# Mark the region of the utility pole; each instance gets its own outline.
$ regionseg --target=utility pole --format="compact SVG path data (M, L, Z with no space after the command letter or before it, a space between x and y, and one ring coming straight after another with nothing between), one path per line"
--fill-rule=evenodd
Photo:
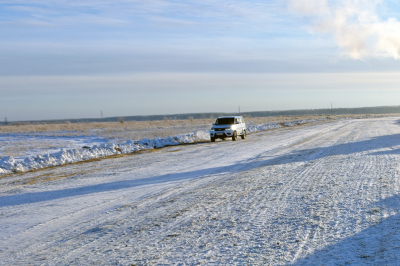
M240 104L239 106L239 115L240 113Z
M103 113L101 109L101 119L103 119Z
M5 125L7 125L8 124L7 117L5 117Z

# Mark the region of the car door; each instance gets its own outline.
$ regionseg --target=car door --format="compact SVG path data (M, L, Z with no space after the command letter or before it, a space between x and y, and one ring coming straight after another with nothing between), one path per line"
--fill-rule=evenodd
M236 121L240 122L237 124L237 133L238 135L242 135L243 133L243 128L244 130L243 125L243 123L241 118L240 117L236 119L238 120Z
M240 118L241 122L241 131L243 135L245 128L245 123L243 118L242 117Z

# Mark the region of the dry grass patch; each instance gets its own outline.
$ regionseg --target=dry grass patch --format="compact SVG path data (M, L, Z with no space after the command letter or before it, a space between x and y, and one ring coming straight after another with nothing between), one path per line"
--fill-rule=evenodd
M215 119L208 118L208 119L165 120L149 121L133 121L113 122L72 123L67 123L27 124L0 126L0 133L15 133L44 134L47 136L85 136L96 135L100 137L117 140L137 140L147 138L165 137L189 133L200 130L209 130ZM284 116L262 117L245 117L246 123L255 125L267 123L279 123L290 122L303 119L318 119L327 117L336 118L353 118L363 116L361 115L335 115L331 116L321 115L307 115L305 116ZM367 115L370 116L381 116L379 115Z
M0 133L46 133L47 136L87 136L95 134L106 138L115 139L121 139L125 140L130 139L136 139L162 137L171 136L188 133L202 129L209 128L211 124L214 120L208 119L188 119L186 120L169 120L147 121L110 122L76 123L67 123L29 124L0 126Z

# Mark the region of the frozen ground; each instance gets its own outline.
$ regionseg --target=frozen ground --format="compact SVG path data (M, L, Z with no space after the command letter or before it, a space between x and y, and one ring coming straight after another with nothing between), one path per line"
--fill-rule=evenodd
M397 118L343 120L280 128L253 134L244 140L178 146L78 164L74 164L32 172L0 177L0 264L9 265L146 265L195 264L254 265L397 265L400 257L400 178L400 126Z

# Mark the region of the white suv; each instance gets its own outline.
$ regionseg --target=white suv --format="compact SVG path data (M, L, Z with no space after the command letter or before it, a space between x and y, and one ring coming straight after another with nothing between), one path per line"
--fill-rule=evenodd
M246 126L242 116L228 116L226 117L219 117L213 125L211 129L210 134L211 142L215 142L215 139L221 138L220 139L224 140L228 137L231 137L234 142L236 140L238 135L240 135L242 139L246 139Z

